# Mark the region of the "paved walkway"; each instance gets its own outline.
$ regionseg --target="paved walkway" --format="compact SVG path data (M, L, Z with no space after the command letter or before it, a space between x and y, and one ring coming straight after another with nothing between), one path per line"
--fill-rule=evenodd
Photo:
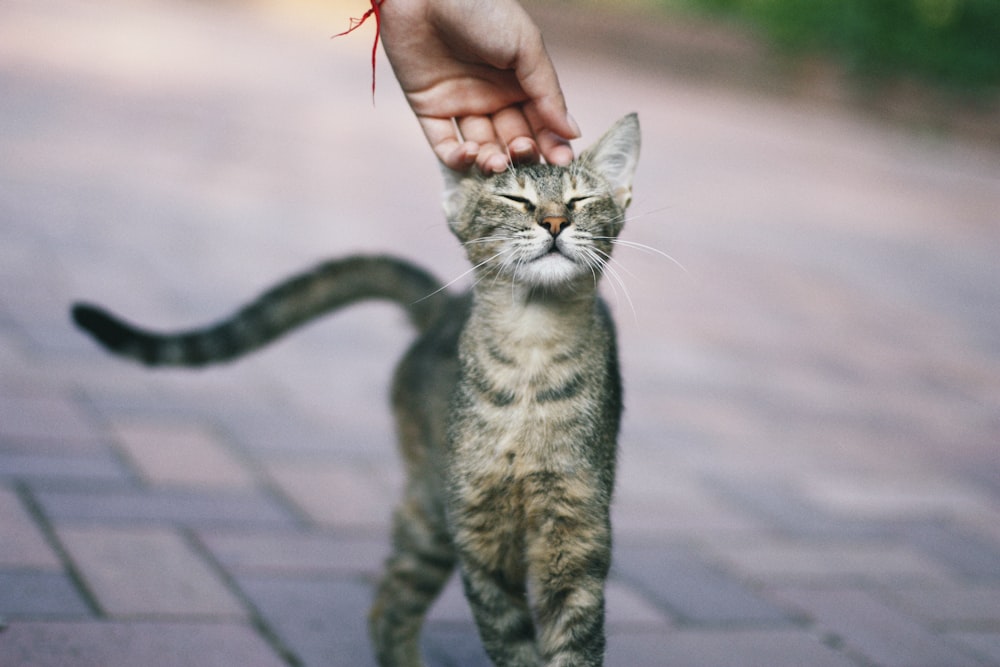
M362 306L310 328L239 365L201 372L149 372L108 358L68 325L67 305L79 297L104 303L143 323L175 328L212 319L274 280L326 256L379 249L422 260L450 279L465 268L438 212L436 168L382 60L375 108L368 95L367 39L328 40L358 8L316 4L305 16L216 2L13 0L0 5L0 612L2 667L372 666L363 625L400 476L384 401L392 362L410 338L402 316L387 306ZM645 148L626 238L669 252L685 269L652 253L622 248L608 294L619 316L628 402L616 510L616 565L609 589L609 667L952 667L1000 665L1000 155L983 148L898 130L830 109L713 88L581 49L553 49L575 114L591 140L625 111L640 111ZM431 615L425 647L432 667L485 667L462 595L452 586Z

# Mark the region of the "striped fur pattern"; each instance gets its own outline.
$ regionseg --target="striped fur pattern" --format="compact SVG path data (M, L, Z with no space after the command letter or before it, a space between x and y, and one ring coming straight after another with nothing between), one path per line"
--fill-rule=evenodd
M385 257L357 257L333 261L281 284L217 325L166 335L140 330L95 307L79 305L72 310L76 322L114 352L149 365L198 365L234 359L323 314L362 299L387 298L405 307L420 333L396 369L391 398L407 475L403 497L394 514L391 553L369 618L373 645L381 667L421 667L419 636L425 613L457 567L487 652L497 667L594 667L604 664L604 585L611 559L610 507L622 400L613 323L596 287L622 225L639 148L638 119L627 115L568 168L540 165L516 167L496 176L446 173L445 211L472 264L476 283L468 295L450 295L431 275L403 261Z

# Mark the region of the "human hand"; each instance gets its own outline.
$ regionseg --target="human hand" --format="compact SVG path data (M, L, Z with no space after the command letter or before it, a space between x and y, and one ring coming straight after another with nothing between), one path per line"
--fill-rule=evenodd
M569 113L553 66L545 50L539 30L516 0L385 0L380 5L381 33L385 51L404 93L437 157L448 167L463 171L474 164L484 173L503 172L509 163L537 162L543 156L549 163L566 165L574 158L568 141L581 135Z

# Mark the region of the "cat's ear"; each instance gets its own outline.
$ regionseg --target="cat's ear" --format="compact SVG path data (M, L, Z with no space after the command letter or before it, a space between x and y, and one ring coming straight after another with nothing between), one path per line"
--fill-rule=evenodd
M599 140L580 155L579 162L583 163L606 179L610 185L615 202L624 209L631 202L631 186L638 160L640 148L640 131L637 113L631 113L620 120L605 133Z
M454 230L458 226L470 194L481 179L474 168L463 172L455 171L441 164L441 170L444 180L444 189L442 197L442 204L447 220Z

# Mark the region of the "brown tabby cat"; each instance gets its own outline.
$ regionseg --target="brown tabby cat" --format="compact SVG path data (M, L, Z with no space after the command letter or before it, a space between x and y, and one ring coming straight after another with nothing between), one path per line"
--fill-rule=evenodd
M391 397L407 472L405 496L395 512L393 546L371 615L371 635L382 667L420 667L419 634L425 613L457 564L488 655L499 667L581 667L602 665L605 644L603 591L611 557L610 503L614 478L621 395L614 329L609 313L597 292L598 282L623 223L641 138L635 114L625 117L569 167L538 165L515 167L499 175L447 174L445 209L452 230L463 243L477 278L470 295L449 295L428 273L396 259L363 256L330 262L281 284L216 326L179 334L151 334L128 325L92 306L75 305L73 318L110 350L150 365L200 366L241 356L304 322L349 303L370 298L390 299L406 308L420 333L396 370Z

